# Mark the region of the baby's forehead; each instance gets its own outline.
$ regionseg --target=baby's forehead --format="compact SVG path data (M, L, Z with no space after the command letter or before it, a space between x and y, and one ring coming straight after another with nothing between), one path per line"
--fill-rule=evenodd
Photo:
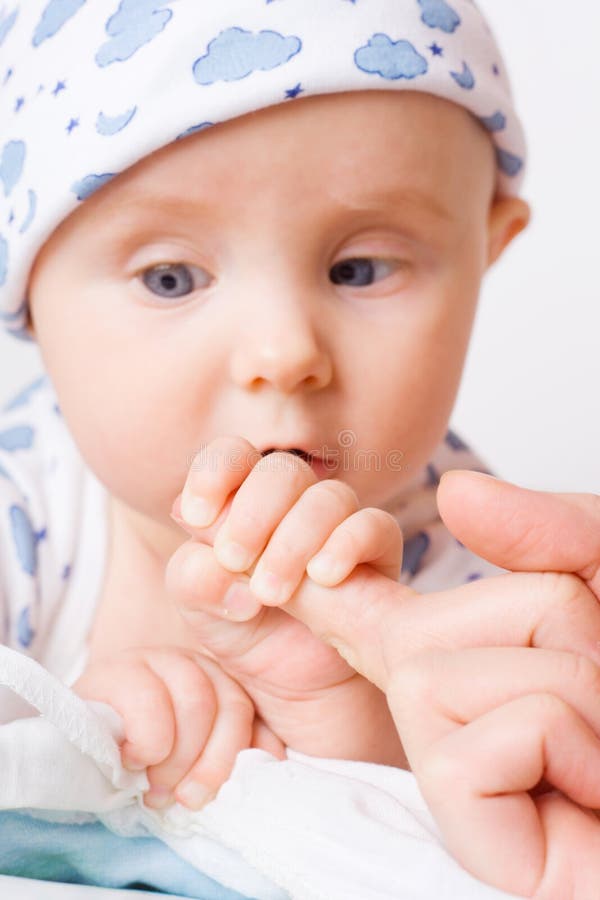
M524 140L501 55L491 32L473 0L252 0L221 0L211 3L194 0L166 0L159 4L111 0L69 3L28 0L6 16L0 27L6 74L0 98L0 178L5 184L0 201L0 231L0 318L12 333L21 336L27 304L27 282L31 266L48 236L100 189L161 149L207 131L207 136L234 121L282 105L301 105L304 99L353 91L427 92L466 109L482 123L495 147L500 193L518 194L524 162ZM309 148L292 135L277 135L265 161L291 171L308 193L309 184L301 180L302 164ZM227 191L243 170L245 191L259 195L260 175L240 151L234 163L227 153L228 174L216 164L210 168L219 190ZM339 123L330 122L331 140L321 152L330 185L337 152L339 173L350 166L346 151L334 142ZM185 178L201 178L186 157ZM367 136L357 122L353 143ZM277 182L280 197L286 199L282 180ZM377 166L387 159L380 148ZM297 185L290 188L290 196L298 195ZM249 179L256 171L255 187Z
M394 202L395 195L444 194L449 188L448 179L462 166L484 165L494 172L493 146L485 129L464 109L444 99L421 92L368 91L323 95L306 98L292 105L276 105L218 125L161 148L111 180L88 203L102 202L107 207L143 205L182 214L188 205L214 205L250 194L268 195L272 186L284 204L287 198L295 202L316 192L323 203L328 200L347 204Z

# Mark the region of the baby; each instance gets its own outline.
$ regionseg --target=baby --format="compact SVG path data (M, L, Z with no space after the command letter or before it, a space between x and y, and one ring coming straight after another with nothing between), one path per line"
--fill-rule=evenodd
M469 0L292 0L140 3L106 0L76 4L29 1L0 22L4 73L1 145L6 214L0 234L0 307L8 332L37 341L59 405L46 417L45 450L17 426L25 397L12 402L5 423L16 428L1 460L5 534L3 551L4 641L34 655L88 698L109 702L125 722L124 763L149 771L148 806L202 806L227 778L239 749L256 745L283 757L287 746L316 755L409 766L383 691L280 607L295 594L317 597L353 586L376 613L382 579L411 585L412 592L455 588L499 571L458 544L436 518L431 496L444 469L482 466L447 428L463 367L483 274L528 222L528 205L518 196L524 163L523 139L500 55L476 6ZM68 492L45 486L38 499L21 485L50 480L55 468ZM31 604L22 604L43 560L55 573L36 582ZM47 384L29 402L42 420L43 394L53 397ZM68 528L81 533L67 564ZM60 431L61 458L46 449ZM195 539L182 544L182 523ZM109 532L106 559L102 556L104 528ZM14 540L20 566L6 548Z

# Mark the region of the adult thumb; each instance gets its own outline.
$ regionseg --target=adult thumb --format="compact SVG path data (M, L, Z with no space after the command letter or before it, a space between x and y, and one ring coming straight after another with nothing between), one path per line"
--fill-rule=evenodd
M600 495L580 493L554 493L527 489L481 473L452 469L442 476L437 494L438 506L442 520L453 535L475 553L496 565L514 571L550 571L578 574L600 599Z

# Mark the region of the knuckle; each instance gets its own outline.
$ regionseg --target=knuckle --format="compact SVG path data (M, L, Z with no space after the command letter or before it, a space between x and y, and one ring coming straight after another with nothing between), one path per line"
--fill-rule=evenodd
M464 758L460 754L454 753L442 742L431 747L425 752L423 756L413 768L415 774L422 786L426 786L432 790L440 789L447 793L449 784L455 792L457 786L464 782L468 774L466 770Z
M428 704L434 701L440 678L439 665L440 651L425 651L417 655L403 659L395 665L392 686L394 697L405 707Z
M600 693L600 668L590 659L582 654L576 653L568 653L568 659L569 673L572 679L576 684L578 693L587 694L596 694Z
M568 610L581 601L582 594L587 593L587 589L579 577L571 573L549 572L542 572L537 576L545 599L549 599L558 608Z
M531 702L535 709L533 719L535 721L543 722L546 728L552 732L556 729L565 725L565 720L569 720L573 718L574 714L570 707L559 697L549 692L541 692L531 696Z
M370 523L374 530L380 531L382 528L386 531L395 531L398 535L402 536L402 532L399 524L396 518L386 511L375 507L366 507L360 510L360 515Z
M355 490L346 483L338 479L329 478L315 483L308 489L314 497L319 498L322 496L331 498L337 502L341 502L346 509L349 504L355 509L359 508L359 500Z

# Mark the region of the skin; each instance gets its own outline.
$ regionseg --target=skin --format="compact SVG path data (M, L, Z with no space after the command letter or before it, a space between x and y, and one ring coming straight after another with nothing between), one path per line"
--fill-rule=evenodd
M517 198L493 203L495 168L490 138L465 110L439 98L413 93L367 92L305 98L224 123L157 151L106 185L60 224L38 255L29 284L32 328L70 430L89 466L106 486L133 532L164 565L182 539L168 514L196 451L221 434L240 434L256 446L294 446L307 436L317 448L338 449L338 433L350 428L355 436L346 465L332 473L354 488L361 504L386 507L417 475L444 434L461 375L483 272L527 221L527 206ZM198 268L198 289L183 298L166 300L149 292L136 272L166 262L184 262ZM380 265L377 283L364 287L337 286L327 277L332 265L346 258L376 256L391 263ZM358 451L376 453L380 470L356 463ZM402 451L402 472L383 465L389 451ZM381 195L379 208L369 208L369 196ZM159 193L151 211L141 204Z
M109 490L111 525L122 576L104 593L90 641L93 656L144 645L188 646L189 632L175 616L164 588L164 569L181 546L181 530L168 515L198 449L226 435L242 436L250 448L307 444L318 453L340 449L341 433L351 431L352 442L333 474L346 491L345 517L358 507L391 507L412 483L445 433L462 371L483 273L528 221L528 206L517 198L495 198L495 161L489 136L462 108L426 94L366 92L304 99L227 122L158 151L107 184L63 222L40 251L30 279L31 324L67 424L87 463ZM288 659L285 645L314 654L314 678L337 667L335 679L312 684L317 700L307 732L310 739L332 712L347 707L349 717L339 735L361 720L371 745L355 747L356 758L372 759L379 736L379 761L400 764L400 746L382 695L349 669L338 657L278 609L286 621L279 643L270 642L271 666ZM155 295L142 282L143 273L166 262L190 266L196 290L176 300ZM329 275L336 263L355 258L377 259L373 285L334 284ZM304 749L297 733L273 728L287 744ZM269 702L248 692L268 725ZM245 505L256 508L256 478L253 493L245 491ZM401 453L402 467L386 464L392 452ZM272 489L264 518L275 515ZM369 466L359 463L366 452L378 462ZM298 716L288 711L283 728ZM272 679L274 693L287 687ZM237 503L237 527L244 505Z
M536 900L587 900L597 894L600 840L600 716L597 708L600 683L600 508L597 495L534 492L479 473L454 471L443 474L437 493L441 517L451 533L474 552L511 572L417 598L407 588L361 566L336 591L319 590L306 579L285 608L330 644L343 649L344 657L385 691L415 777L442 834L445 846L472 875L502 890ZM481 517L483 507L492 513Z

